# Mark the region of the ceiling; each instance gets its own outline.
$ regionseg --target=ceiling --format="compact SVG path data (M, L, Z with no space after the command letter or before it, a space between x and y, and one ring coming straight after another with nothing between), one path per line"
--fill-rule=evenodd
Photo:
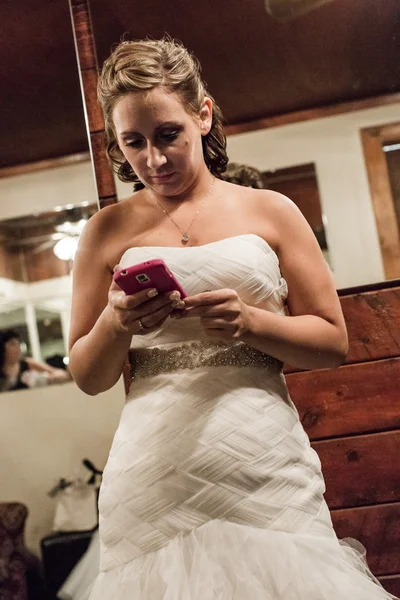
M229 125L305 109L329 106L337 103L400 92L400 0L335 0L291 21L277 22L266 13L263 0L172 0L168 3L164 0L91 0L92 17L100 65L114 44L122 38L160 37L165 33L178 38L197 55L203 66L203 74L210 90L220 105ZM10 166L87 151L87 143L69 12L67 0L2 0L0 7L1 34L0 38L1 126L0 167Z
M0 66L1 96L0 122L1 128L0 167L22 164L75 153L88 150L70 17L67 0L0 0Z

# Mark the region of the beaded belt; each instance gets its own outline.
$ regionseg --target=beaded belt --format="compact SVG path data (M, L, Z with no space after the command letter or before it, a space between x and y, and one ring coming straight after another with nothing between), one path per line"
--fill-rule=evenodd
M243 343L232 344L225 342L194 342L166 349L157 348L130 350L131 378L142 377L149 377L184 369L192 370L198 368L212 366L235 366L239 367L252 366L281 371L283 367L283 363L272 357Z

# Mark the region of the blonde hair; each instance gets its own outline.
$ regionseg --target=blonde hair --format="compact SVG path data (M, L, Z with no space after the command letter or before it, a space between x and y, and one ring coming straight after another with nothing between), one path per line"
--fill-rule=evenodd
M157 40L124 41L118 45L104 64L98 81L98 98L103 110L108 144L107 153L120 180L135 183L134 190L140 189L144 187L119 148L116 138L112 117L114 106L121 97L130 92L150 90L162 85L167 91L178 93L187 112L198 115L203 105L206 95L213 101L212 125L209 133L202 137L204 160L211 173L220 178L226 167L228 160L226 152L226 139L222 125L223 119L221 110L207 91L200 75L201 68L197 59L180 43L167 37Z

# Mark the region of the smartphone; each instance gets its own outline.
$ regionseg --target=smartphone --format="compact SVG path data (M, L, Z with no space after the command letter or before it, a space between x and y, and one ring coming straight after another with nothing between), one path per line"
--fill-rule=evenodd
M180 293L182 299L188 296L184 290L170 270L162 259L154 259L116 271L113 276L114 280L128 296L145 289L156 288L159 293L166 293L176 291Z

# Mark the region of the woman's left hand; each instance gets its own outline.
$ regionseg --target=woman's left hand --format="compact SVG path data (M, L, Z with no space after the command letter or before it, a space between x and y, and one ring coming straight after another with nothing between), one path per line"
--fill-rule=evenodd
M183 310L175 311L171 314L171 318L187 318L196 317L200 319L204 329L208 336L225 340L240 339L250 331L250 307L242 301L235 290L229 289L223 289L221 290L204 292L184 299L185 307Z

